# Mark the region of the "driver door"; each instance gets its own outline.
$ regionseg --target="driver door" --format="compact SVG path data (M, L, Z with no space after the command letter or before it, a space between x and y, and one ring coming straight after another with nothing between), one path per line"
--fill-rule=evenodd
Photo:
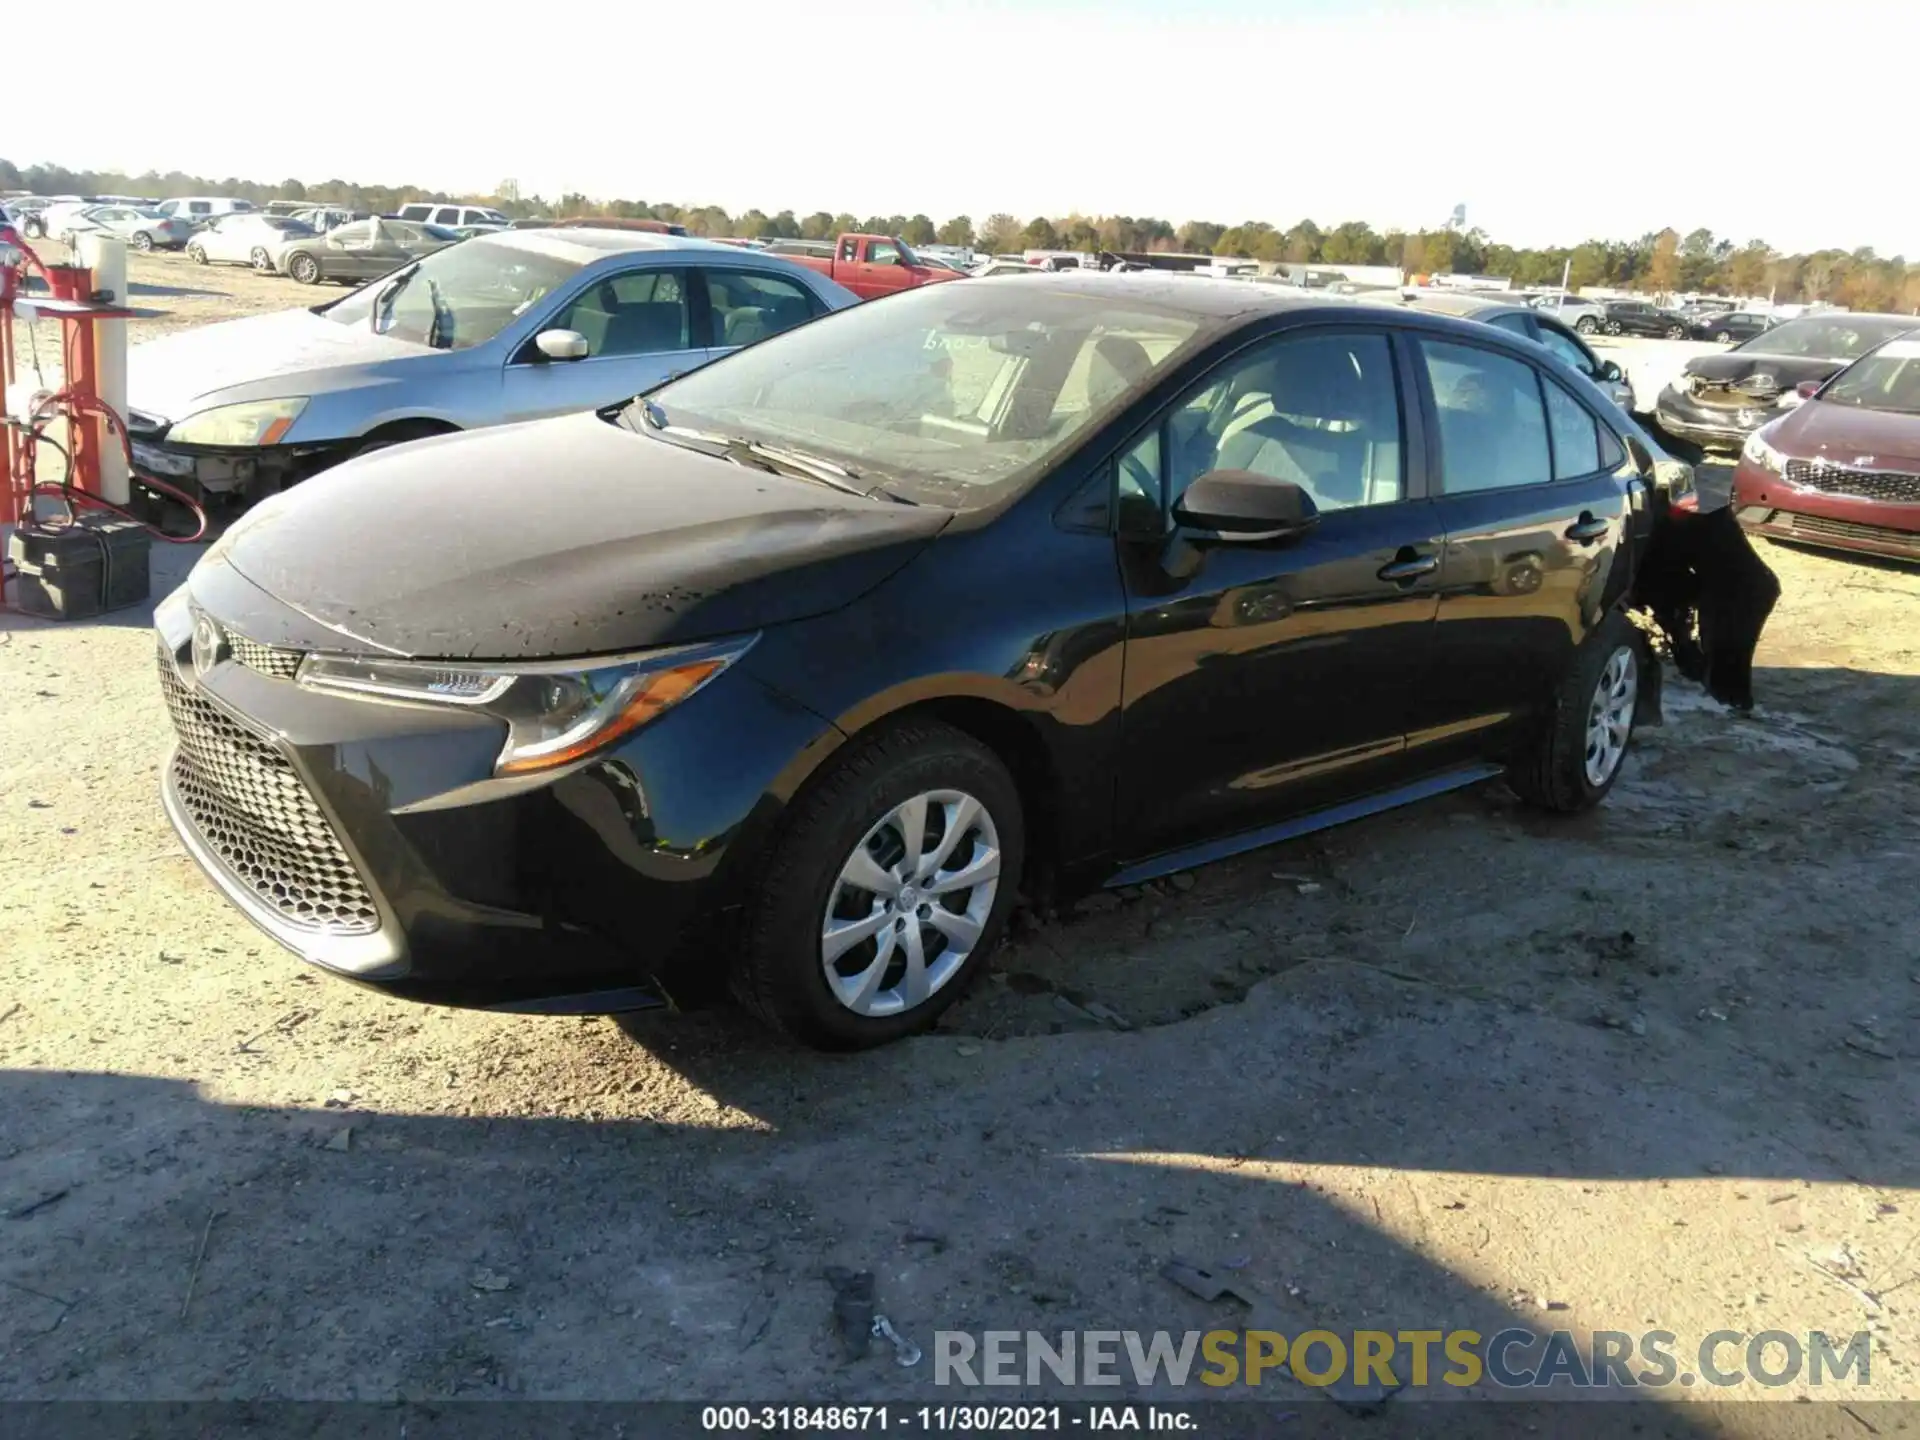
M1405 781L1409 765L1406 735L1414 697L1424 682L1436 613L1443 529L1425 492L1414 436L1415 394L1397 338L1382 328L1292 333L1259 343L1227 361L1118 459L1119 553L1128 602L1120 827L1129 859L1246 831ZM1170 506L1197 476L1220 469L1251 471L1300 484L1319 511L1315 527L1282 541L1228 542L1176 533Z
M562 301L517 350L504 369L504 394L507 419L526 419L588 410L623 401L707 362L711 349L695 326L695 301L705 319L705 295L695 296L691 275L679 268L647 266L596 277ZM574 360L551 360L539 351L533 337L547 330L570 330L587 338L587 357Z

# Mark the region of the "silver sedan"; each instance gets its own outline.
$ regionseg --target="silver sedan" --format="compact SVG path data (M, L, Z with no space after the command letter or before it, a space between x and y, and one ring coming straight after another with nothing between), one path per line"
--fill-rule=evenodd
M766 253L682 237L581 228L506 232L469 239L417 258L332 303L198 328L136 346L129 357L129 426L137 469L211 493L269 493L356 453L425 436L602 407L631 397L742 346L858 302L852 294L819 272Z

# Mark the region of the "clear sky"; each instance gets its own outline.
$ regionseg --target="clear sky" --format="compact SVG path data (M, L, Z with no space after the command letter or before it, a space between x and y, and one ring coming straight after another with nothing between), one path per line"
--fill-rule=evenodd
M1703 225L1738 242L1759 237L1784 250L1863 246L1920 259L1920 193L1911 171L1919 7L1873 0L1471 0L1418 4L1397 0L779 0L584 0L518 7L501 0L408 0L349 14L310 4L203 6L105 3L118 54L84 68L102 98L8 109L0 152L17 163L379 183L486 192L510 176L527 192L861 214L1117 213L1227 222L1364 219L1378 228L1436 226L1461 202L1470 222L1509 244L1540 245Z

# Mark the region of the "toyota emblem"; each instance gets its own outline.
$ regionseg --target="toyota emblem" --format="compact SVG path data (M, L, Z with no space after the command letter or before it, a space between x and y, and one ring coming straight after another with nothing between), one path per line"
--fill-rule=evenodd
M220 661L225 643L225 638L218 624L209 617L202 615L196 620L192 635L191 648L193 668L197 677L204 678L213 667Z

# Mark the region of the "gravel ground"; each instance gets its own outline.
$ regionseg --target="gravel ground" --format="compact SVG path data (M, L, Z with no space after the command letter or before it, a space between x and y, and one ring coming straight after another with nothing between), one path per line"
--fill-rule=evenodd
M1609 804L1571 823L1533 817L1496 786L1223 864L1022 929L939 1033L870 1056L825 1058L782 1049L730 1011L628 1021L514 1018L413 1007L316 975L247 927L182 856L154 798L166 731L144 613L62 627L0 616L0 956L0 1399L274 1397L957 1398L918 1368L839 1355L824 1267L873 1270L881 1309L927 1348L936 1329L1212 1328L1240 1317L1172 1289L1156 1271L1175 1254L1222 1267L1280 1301L1285 1326L1408 1328L1873 1332L1869 1400L1920 1396L1920 1140L1910 1026L1920 1005L1920 572L1773 548L1785 595L1758 657L1759 713L1736 719L1670 677L1667 726L1643 733ZM135 260L136 336L315 297L291 283L162 258ZM1826 1434L1827 1407L1705 1406L1676 1391L1648 1434ZM191 549L155 557L156 596L185 572Z

